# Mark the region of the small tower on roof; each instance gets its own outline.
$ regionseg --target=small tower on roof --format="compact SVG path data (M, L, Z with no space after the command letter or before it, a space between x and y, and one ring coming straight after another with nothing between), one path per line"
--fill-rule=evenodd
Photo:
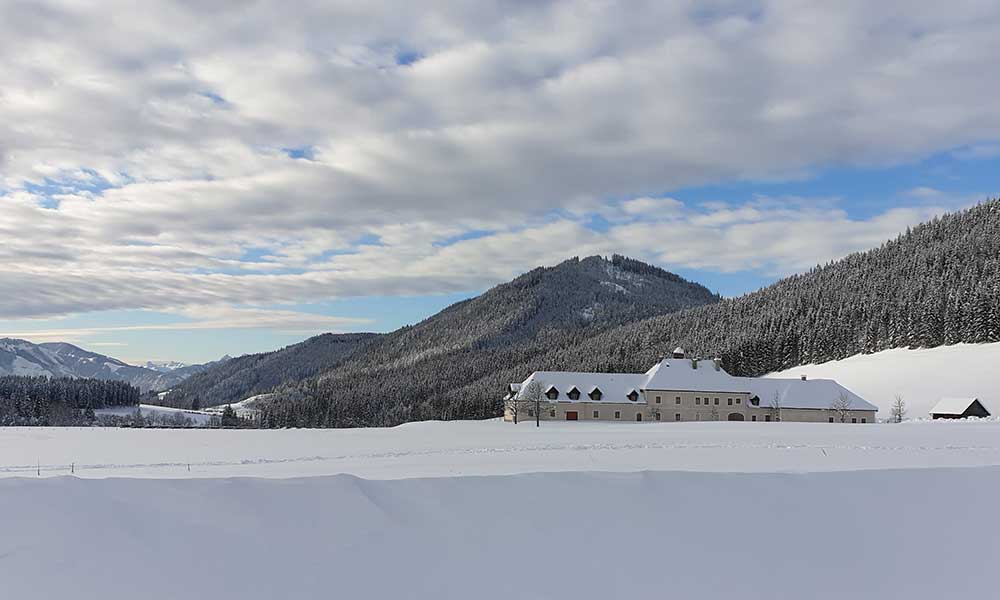
M673 350L672 357L676 359L681 359L685 358L685 350L679 346Z

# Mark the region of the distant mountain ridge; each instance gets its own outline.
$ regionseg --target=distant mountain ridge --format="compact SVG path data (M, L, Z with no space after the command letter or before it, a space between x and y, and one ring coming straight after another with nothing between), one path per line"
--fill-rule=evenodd
M88 351L71 344L62 342L51 342L36 344L22 339L4 338L0 340L0 375L17 375L86 378L114 381L125 381L144 391L169 389L190 376L216 364L210 362L203 365L186 365L162 372L148 368L132 365L111 357Z
M158 400L158 404L179 408L206 407L237 403L252 396L268 392L280 385L305 379L334 367L353 353L378 337L378 334L366 333L338 334L326 333L275 351L241 356L211 365L174 386Z
M562 344L584 339L610 327L655 315L720 301L720 297L703 286L653 266L620 255L607 259L596 257L570 259L554 267L538 268L469 300L459 302L420 323L389 333L356 340L353 347L335 343L345 338L320 336L272 353L241 357L189 379L160 400L167 405L188 408L197 400L200 406L234 402L281 387L283 394L271 395L257 404L276 406L288 398L310 393L298 384L345 376L352 384L346 393L377 408L393 402L383 398L433 398L444 385L462 386L455 378L492 378L498 367L519 365L558 339ZM345 417L349 424L368 422L367 418ZM424 406L421 414L434 415L438 409Z

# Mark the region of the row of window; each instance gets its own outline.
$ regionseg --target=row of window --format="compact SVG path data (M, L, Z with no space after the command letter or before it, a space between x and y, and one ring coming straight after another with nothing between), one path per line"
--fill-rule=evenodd
M558 400L560 392L555 386L550 386L545 394L548 400L553 401ZM587 396L593 401L601 401L603 394L601 390L595 387ZM566 394L569 399L575 401L580 399L581 393L578 388L573 387ZM639 399L639 393L633 389L626 396L630 401L635 402Z
M728 406L733 406L735 401L735 405L741 405L741 398L726 398ZM695 405L702 405L702 397L695 397ZM662 397L658 395L655 398L655 404L662 404ZM675 396L675 404L678 405L682 404L680 396ZM704 405L711 405L710 398L706 397L704 400ZM720 398L716 397L714 400L714 405L720 405Z
M592 413L593 419L600 419L600 411L595 410ZM552 408L549 412L549 418L556 418L556 410ZM764 422L772 422L772 414L764 415ZM614 419L621 420L621 411L614 411ZM683 420L680 413L675 413L675 421L679 422ZM654 416L656 421L661 421L661 414L655 411ZM528 413L529 417L534 417L534 410L529 408ZM860 423L865 424L868 420L864 417L860 417ZM835 423L834 416L828 418L828 423ZM757 415L751 415L751 421L757 422ZM696 413L695 420L700 422L700 413ZM859 422L857 418L852 418L851 422L855 424ZM780 417L775 417L773 421L781 421ZM637 414L637 420L641 420L641 414Z

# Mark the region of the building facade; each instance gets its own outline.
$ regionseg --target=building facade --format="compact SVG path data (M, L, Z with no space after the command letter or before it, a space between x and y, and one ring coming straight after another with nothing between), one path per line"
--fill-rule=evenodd
M670 358L664 359L643 374L563 372L534 372L523 382L510 384L505 401L505 421L528 420L538 419L568 421L656 421L665 422L716 421L764 421L874 423L878 408L831 380L781 379L734 377L725 371L718 360L687 359L679 347Z

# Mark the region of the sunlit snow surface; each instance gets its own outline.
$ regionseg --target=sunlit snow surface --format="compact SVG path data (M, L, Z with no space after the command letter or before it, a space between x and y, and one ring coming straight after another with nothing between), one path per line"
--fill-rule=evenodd
M878 418L889 419L895 395L901 395L907 407L909 418L929 418L929 411L942 397L977 397L995 415L1000 416L1000 343L986 344L961 344L924 349L895 349L867 355L856 355L842 360L793 368L769 375L775 377L800 377L833 379L880 408Z
M1000 422L925 422L894 424L698 423L648 424L524 423L518 426L495 422L414 423L392 429L252 431L0 428L0 578L3 598L164 599L376 598L493 599L530 598L838 599L994 598L997 585L991 568L1000 558L1000 527L992 516L1000 493Z

